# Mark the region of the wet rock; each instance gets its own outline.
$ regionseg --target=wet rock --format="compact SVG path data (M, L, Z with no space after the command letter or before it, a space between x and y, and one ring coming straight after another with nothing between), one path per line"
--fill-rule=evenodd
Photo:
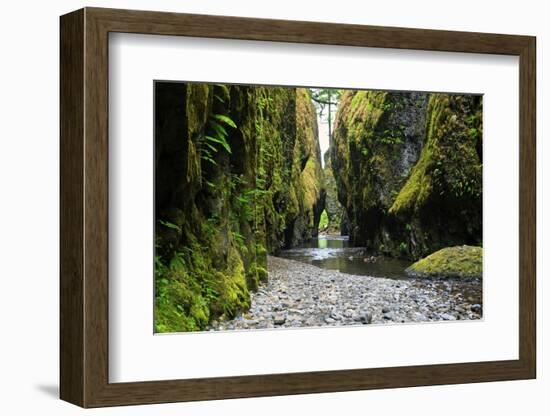
M441 319L448 321L451 321L456 320L456 317L447 313L444 313L440 315Z
M344 312L344 317L348 318L352 318L354 314L354 311L351 309L346 309Z
M475 304L470 307L470 310L475 313L481 313L482 309L481 305L479 304Z
M363 312L359 317L360 322L364 324L371 324L373 318L371 313L367 312Z
M333 310L330 315L330 319L331 318L335 320L340 320L342 319L342 315L338 312L339 311Z
M423 314L419 312L414 312L413 315L413 321L422 322L427 321L427 317Z
M317 319L316 321L315 317L311 316L305 321L305 325L308 326L313 326L317 325Z

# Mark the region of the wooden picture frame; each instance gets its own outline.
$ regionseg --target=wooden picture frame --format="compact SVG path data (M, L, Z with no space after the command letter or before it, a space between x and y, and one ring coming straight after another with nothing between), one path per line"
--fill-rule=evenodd
M535 83L536 43L534 37L524 36L336 24L92 8L85 8L60 17L61 53L60 131L61 148L60 345L60 395L62 399L83 407L92 407L345 391L536 378L536 280L535 271L536 235L535 118L536 94ZM519 359L515 360L281 374L123 383L109 383L108 374L108 39L109 32L116 32L285 42L510 55L519 56L520 76L519 109L520 118L519 259Z

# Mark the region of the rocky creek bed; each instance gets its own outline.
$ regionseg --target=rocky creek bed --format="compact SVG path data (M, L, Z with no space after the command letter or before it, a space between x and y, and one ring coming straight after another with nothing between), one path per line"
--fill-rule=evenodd
M480 319L482 314L481 299L482 284L480 280L443 280L417 279L399 280L350 274L320 268L306 263L278 257L268 256L269 281L252 294L250 311L231 320L223 321L215 321L206 329L212 331L222 330L261 329L293 327L359 325L416 322L469 320Z

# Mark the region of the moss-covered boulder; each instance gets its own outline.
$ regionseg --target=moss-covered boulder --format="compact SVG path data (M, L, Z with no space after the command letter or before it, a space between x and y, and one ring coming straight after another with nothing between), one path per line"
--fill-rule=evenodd
M391 223L386 220L388 210L407 179L420 154L425 136L427 96L421 93L395 93L380 91L347 91L342 94L335 122L335 127L330 146L330 152L332 168L336 181L339 201L345 208L349 224L349 232L351 243L375 250L390 250Z
M267 253L285 246L293 246L315 234L324 203L324 195L315 112L307 89L256 87L185 83L157 83L155 91L155 246L155 329L160 332L201 330L215 317L229 318L250 306L250 294L267 275Z
M481 247L469 246L464 245L462 246L450 247L444 248L418 261L405 270L410 277L423 278L457 278L461 279L470 278L482 278L483 256Z

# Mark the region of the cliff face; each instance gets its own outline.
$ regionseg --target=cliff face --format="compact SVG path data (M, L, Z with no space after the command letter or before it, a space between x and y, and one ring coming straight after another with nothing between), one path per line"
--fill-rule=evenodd
M388 232L385 219L387 212L407 178L420 153L425 133L426 95L418 93L392 93L376 91L346 91L342 96L336 119L331 148L332 166L337 185L339 202L345 207L349 221L349 233L351 242L356 245L366 246L372 249L378 249Z
M158 83L156 87L155 142L155 288L156 294L155 317L156 330L160 332L200 330L217 316L230 317L249 306L250 298L249 291L255 289L260 281L267 278L266 252L294 245L315 234L323 204L322 175L315 114L306 89L273 88L177 83Z
M339 199L348 214L350 239L356 245L362 245L382 253L416 259L442 247L457 244L477 244L481 239L481 97L436 94L379 92L375 91L347 91L342 97L337 116L331 149L332 165L337 184Z
M389 211L389 215L405 225L403 236L408 252L415 258L420 257L446 246L450 246L462 244L481 245L482 241L482 104L481 97L435 94L431 94L427 114L426 141L419 159L405 184L397 196Z
M308 239L317 235L319 220L324 207L326 191L323 187L323 178L316 112L307 89L296 89L296 141L292 160L291 181L289 191L292 209L290 210L285 222L284 247L289 248L295 246ZM287 192L283 185L283 194Z
M325 167L323 171L324 183L324 187L326 191L325 206L325 210L328 218L327 232L331 234L336 234L347 235L348 233L346 211L339 202L336 181L333 172L329 153L325 153Z

